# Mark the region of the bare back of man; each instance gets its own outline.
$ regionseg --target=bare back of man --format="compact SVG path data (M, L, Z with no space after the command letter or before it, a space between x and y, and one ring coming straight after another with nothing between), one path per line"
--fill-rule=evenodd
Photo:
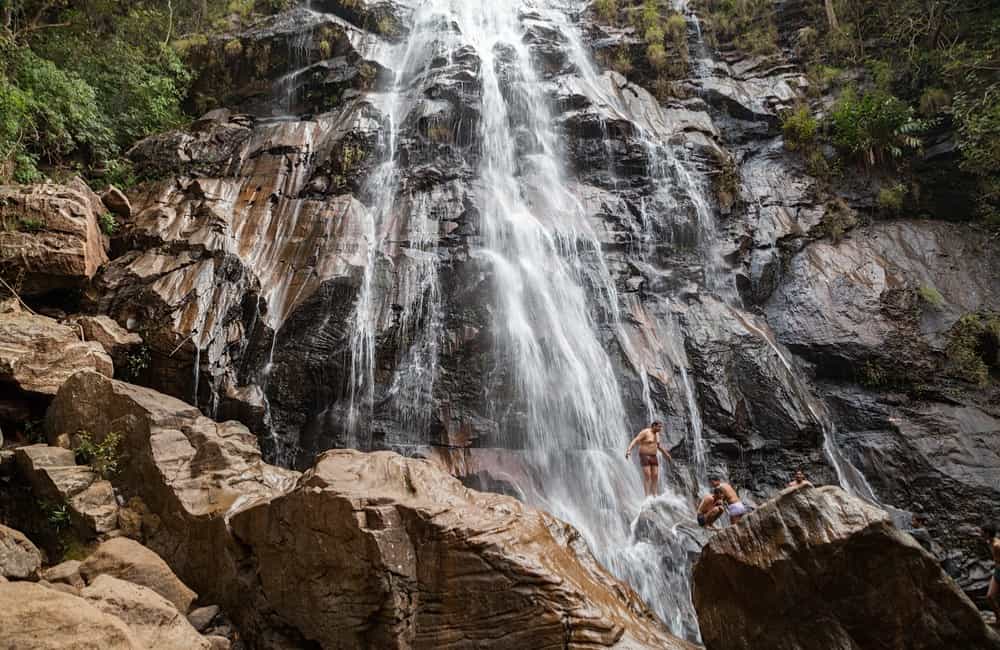
M697 521L700 526L707 528L714 528L714 522L720 518L725 512L725 506L720 494L717 491L712 494L706 495L699 504L697 511Z
M723 499L726 504L726 508L732 523L738 522L749 511L741 501L735 489L728 483L713 477L709 479L714 490L719 490Z
M668 460L672 457L660 444L659 435L662 430L662 423L654 422L647 428L639 432L629 445L626 451L626 458L629 458L633 448L638 447L641 468L643 473L643 483L645 496L654 496L658 495L659 471L658 452L663 453Z

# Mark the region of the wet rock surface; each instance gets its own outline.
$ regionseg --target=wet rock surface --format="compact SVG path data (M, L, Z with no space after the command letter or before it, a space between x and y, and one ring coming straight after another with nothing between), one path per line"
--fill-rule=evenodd
M142 529L148 546L161 552L165 560L209 602L218 602L235 614L244 634L266 647L299 647L311 641L326 647L364 647L367 638L426 647L442 643L499 647L544 641L606 647L691 647L669 635L632 591L600 568L572 527L511 498L469 491L434 463L403 458L391 453L328 452L295 483L296 474L263 464L254 440L240 424L216 424L173 398L91 373L79 373L66 384L50 409L49 431L59 430L65 420L83 423L98 436L110 429L125 433L125 468L117 480L123 491L141 496L156 522ZM115 538L103 543L80 567L80 573L92 586L97 575L110 575L152 588L186 612L195 594L168 587L179 583L154 553L129 539ZM314 616L316 602L330 608L328 617Z
M304 474L294 491L236 514L231 521L237 538L252 548L262 586L279 615L294 622L304 635L326 647L342 643L352 647L369 642L385 645L407 644L416 647L482 645L497 647L568 645L683 648L688 645L669 637L631 591L612 580L594 561L573 528L513 499L470 491L428 461L410 460L386 452L367 455L352 451L331 451L319 458L315 467ZM292 541L294 560L290 563L284 531L297 531ZM334 613L319 620L310 614L310 605ZM308 531L307 520L326 522L323 530ZM317 576L341 575L336 585Z
M973 604L916 540L894 528L886 513L833 487L788 489L731 527L711 537L694 569L694 597L705 645L711 650L771 648L780 649L856 649L889 647L926 648L1000 648L1000 638L986 626Z

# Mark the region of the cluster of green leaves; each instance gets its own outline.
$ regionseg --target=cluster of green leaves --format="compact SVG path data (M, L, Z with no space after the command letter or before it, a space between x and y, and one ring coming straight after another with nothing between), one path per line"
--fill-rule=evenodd
M116 475L120 468L120 449L122 441L122 434L115 432L109 432L98 441L94 436L85 431L80 431L75 437L76 444L74 449L78 462L89 465L103 478L108 479Z
M710 43L715 46L731 45L743 51L758 55L767 55L776 52L778 48L778 34L777 27L773 19L774 3L770 0L701 0L701 6L705 12L705 25Z
M169 41L176 26L169 6L153 1L127 2L120 0L19 0L8 6L0 30L0 158L11 162L0 169L0 180L31 182L42 179L41 169L67 167L98 180L121 175L121 153L138 139L186 121L182 105L191 76Z
M908 153L920 150L922 146L921 134L926 131L929 125L926 121L915 118L913 108L898 98L880 90L876 90L859 95L851 88L841 94L831 113L832 141L841 150L847 154L863 161L870 166L901 158Z
M289 7L292 0L169 0L0 0L0 181L37 182L64 169L83 174L98 185L111 182L125 186L135 180L122 153L141 138L180 125L191 117L184 111L193 74L182 58L190 43L205 42L211 34L233 28L233 22L253 20L259 12L273 12Z
M991 370L997 367L997 350L1000 345L1000 314L988 312L965 314L953 327L949 333L949 342L946 349L951 374L958 378L981 387L989 383Z
M825 75L824 71L856 70L865 73L858 84L868 92L852 94L838 104L838 147L867 160L903 159L917 150L920 132L928 128L954 131L963 159L960 167L978 184L979 216L1000 224L1000 78L1000 16L995 3L978 0L819 0L811 3L813 24L798 32L798 53L809 68L809 81L817 91L827 91L842 75ZM824 8L833 11L835 22Z

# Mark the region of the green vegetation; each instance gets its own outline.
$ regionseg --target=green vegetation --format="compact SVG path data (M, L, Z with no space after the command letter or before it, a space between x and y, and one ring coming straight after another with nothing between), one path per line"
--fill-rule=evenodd
M17 223L17 229L29 233L37 233L44 229L44 223L39 219L31 217L21 217Z
M144 344L134 351L126 356L126 362L122 371L122 378L128 381L136 381L146 369L150 366L151 360L150 348Z
M182 124L190 119L184 109L193 76L182 58L192 43L207 42L209 35L231 27L234 20L252 19L255 11L272 11L289 5L288 0L235 0L209 3L202 0L0 0L0 182L37 182L46 177L80 172L97 187L112 182L126 187L135 180L122 153L139 139ZM237 40L226 45L227 54L236 54Z
M76 444L74 450L79 463L90 465L102 478L107 479L111 478L119 472L120 450L122 435L116 432L109 432L99 442L89 433L85 431L79 431L75 437Z
M686 77L689 63L688 32L687 22L684 17L672 9L671 3L661 0L595 0L594 10L599 20L613 24L626 23L632 26L642 38L642 48L633 48L622 46L604 54L604 63L625 76L637 69L650 76L650 85L657 96L661 99L676 95L679 87L672 82Z
M918 288L918 293L922 301L926 304L936 309L940 309L944 304L944 298L940 292L935 287L928 285L923 285Z
M98 219L100 228L105 235L110 236L114 235L118 229L119 225L117 220L113 214L106 212L101 215Z
M884 187L880 189L877 197L877 205L883 210L893 214L897 214L902 210L908 190L905 184L901 183L897 183L888 187Z
M899 99L880 90L868 92L859 97L851 88L840 96L831 114L832 142L845 154L859 160L872 167L885 162L901 158L907 153L919 151L923 145L919 135L927 129L926 123L913 117L914 110Z
M778 37L777 28L773 20L774 7L772 0L702 0L701 4L706 12L705 24L709 41L714 47L734 47L740 50L761 56L775 53L778 48Z
M828 203L823 217L819 227L821 234L830 238L835 244L840 242L846 233L857 225L858 221L855 213L841 198L835 198Z
M63 503L57 503L45 500L38 504L48 524L57 534L67 528L71 525L71 516L67 504Z
M813 116L807 105L801 105L794 110L786 113L782 118L782 127L784 135L784 146L790 150L810 150L815 145L819 127L819 123Z
M949 341L946 350L950 375L981 387L986 386L990 380L990 370L996 368L998 363L998 348L1000 348L1000 314L990 312L966 314L954 325L949 333Z

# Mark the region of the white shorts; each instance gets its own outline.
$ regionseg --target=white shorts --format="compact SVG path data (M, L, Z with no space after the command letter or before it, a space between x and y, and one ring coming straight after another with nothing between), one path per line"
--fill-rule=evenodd
M744 504L743 505L741 501L728 505L728 513L731 517L744 516L748 511Z

